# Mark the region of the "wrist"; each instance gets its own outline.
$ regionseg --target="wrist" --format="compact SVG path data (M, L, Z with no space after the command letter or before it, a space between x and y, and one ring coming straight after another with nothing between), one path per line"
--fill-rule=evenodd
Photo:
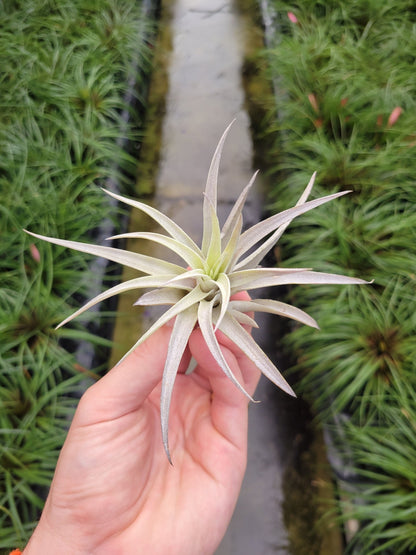
M66 538L61 534L59 530L51 529L43 514L27 545L22 552L22 555L31 555L50 554L54 553L61 555L88 555L88 551L79 546L76 537Z

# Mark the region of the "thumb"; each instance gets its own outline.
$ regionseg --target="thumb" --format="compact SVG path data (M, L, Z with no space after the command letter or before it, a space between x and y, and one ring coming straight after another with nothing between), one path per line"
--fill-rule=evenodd
M115 419L140 408L150 394L162 379L171 332L171 326L164 326L153 334L95 384L89 388L83 396L76 417L78 425L85 425Z

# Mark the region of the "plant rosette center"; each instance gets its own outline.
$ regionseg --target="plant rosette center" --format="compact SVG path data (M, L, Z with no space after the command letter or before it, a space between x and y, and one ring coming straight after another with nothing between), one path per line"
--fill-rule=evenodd
M207 275L204 275L196 278L196 284L198 285L202 292L207 293L207 295L205 298L206 301L213 301L215 307L219 302L221 293L218 284L216 280Z

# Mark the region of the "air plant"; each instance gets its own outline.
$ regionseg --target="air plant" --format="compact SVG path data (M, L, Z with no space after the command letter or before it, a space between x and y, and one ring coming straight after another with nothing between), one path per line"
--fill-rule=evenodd
M345 194L350 191L336 193L311 201L307 201L315 180L314 174L295 207L271 216L243 232L242 209L256 176L256 172L233 206L222 228L217 217L217 185L219 166L222 150L230 125L220 140L213 157L207 179L203 203L203 234L201 248L172 220L151 206L108 191L104 191L117 200L140 210L156 221L168 233L140 232L127 233L110 238L137 238L150 240L177 253L185 261L183 266L150 256L105 246L99 246L47 237L31 233L35 237L83 252L96 255L121 264L145 274L115 286L95 297L57 326L62 326L94 305L116 294L135 289L151 289L140 297L136 305L166 305L170 306L139 339L129 352L167 322L175 318L163 374L160 406L163 444L169 460L168 431L169 408L176 374L190 335L195 327L199 327L212 355L222 370L241 391L251 399L229 367L219 345L215 332L219 330L235 343L266 377L290 395L295 395L290 386L243 325L257 326L247 312L266 312L288 317L310 326L317 328L315 320L299 308L271 299L237 300L232 297L238 292L286 284L364 284L364 280L341 275L316 272L306 268L263 268L258 265L265 255L275 244L293 218Z

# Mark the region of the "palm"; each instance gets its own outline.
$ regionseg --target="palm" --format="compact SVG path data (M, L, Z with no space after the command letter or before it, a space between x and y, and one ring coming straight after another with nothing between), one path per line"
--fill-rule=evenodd
M246 399L225 376L209 362L209 354L196 331L190 341L194 355L205 365L198 367L191 376L179 375L175 385L170 414L170 443L174 466L170 465L162 447L159 410L160 380L142 403L127 394L123 404L113 402L103 394L106 379L101 380L83 399L59 464L51 493L51 503L54 498L65 499L65 510L70 516L75 528L89 538L90 550L102 553L128 552L131 544L153 553L212 553L222 537L231 516L244 473L246 456ZM258 376L251 364L226 349L226 354L238 377L253 392Z

